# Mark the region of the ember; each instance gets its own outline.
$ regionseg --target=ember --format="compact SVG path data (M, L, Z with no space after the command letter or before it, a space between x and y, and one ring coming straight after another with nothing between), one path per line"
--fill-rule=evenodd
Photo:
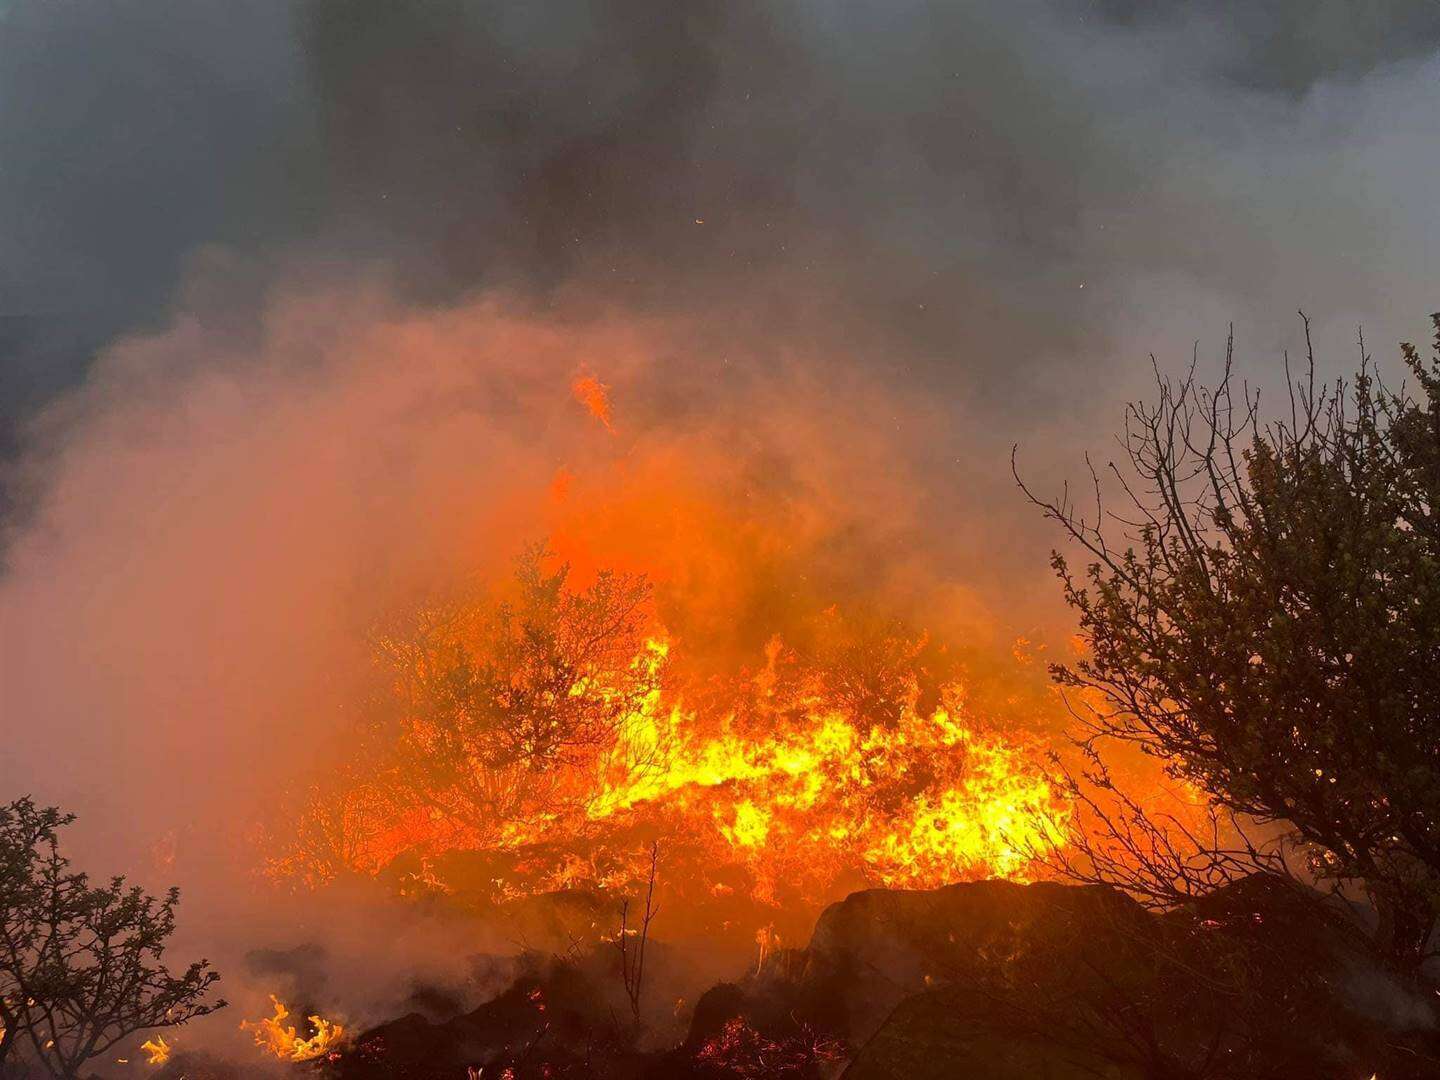
M608 430L613 431L608 387L592 374L583 371L572 382L572 392L576 400L597 420Z
M768 1039L742 1018L733 1018L727 1022L722 1032L704 1044L696 1055L698 1063L723 1071L724 1075L752 1078L813 1075L815 1069L844 1060L846 1048L840 1041L813 1032L803 1026L797 1033L782 1040Z

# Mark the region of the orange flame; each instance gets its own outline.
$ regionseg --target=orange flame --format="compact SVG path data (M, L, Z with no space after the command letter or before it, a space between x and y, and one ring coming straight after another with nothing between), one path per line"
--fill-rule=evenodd
M147 1054L147 1064L154 1066L164 1065L170 1061L173 1049L163 1036L157 1036L156 1038L148 1040L141 1044L140 1049Z
M681 813L689 830L712 833L710 847L721 859L748 864L763 889L783 874L792 881L830 874L848 866L885 885L925 886L978 876L1021 875L1034 852L1060 840L1064 810L1049 784L1017 743L977 732L958 718L960 689L951 686L951 704L926 715L908 707L893 726L865 724L833 702L813 700L783 728L742 726L731 714L711 733L697 716L677 706L666 710L655 701L629 719L627 760L607 771L586 810L596 821L644 805ZM648 648L663 659L666 646L652 640Z
M1035 855L1063 842L1071 814L1051 782L1022 697L977 706L956 656L927 636L869 614L847 614L846 594L812 571L826 559L827 509L798 507L719 457L676 446L673 453L555 470L549 492L544 563L508 582L425 604L373 636L385 681L364 691L380 712L317 764L314 785L268 834L264 862L272 876L313 885L347 873L382 874L406 892L488 893L491 900L565 888L628 890L645 879L639 851L656 836L667 844L666 882L715 907L733 896L776 908L821 903L867 883L918 888L993 875L1021 879L1039 874ZM608 388L584 368L570 385L575 398L610 428ZM527 604L543 611L528 624Z
M302 1062L316 1059L336 1048L344 1033L344 1027L313 1014L308 1019L314 1033L307 1037L300 1035L294 1025L285 1025L284 1021L290 1016L290 1011L273 993L270 997L274 1011L271 1017L241 1023L241 1029L252 1031L257 1046L279 1060Z
M732 868L748 876L750 896L763 903L779 904L782 892L822 901L847 877L893 886L924 887L981 877L1027 877L1036 853L1062 842L1069 812L1038 764L1040 747L986 730L968 717L963 685L945 685L935 708L921 710L907 687L896 716L877 722L828 692L817 677L796 679L780 671L790 654L773 641L767 667L744 683L726 710L711 714L665 688L672 652L668 640L652 636L623 667L643 692L603 740L539 773L473 765L492 794L511 785L512 818L484 834L436 789L426 806L385 791L383 776L362 778L311 808L310 815L338 830L331 843L345 868L375 874L402 854L466 849L521 854L526 868L496 882L501 896L582 885L624 887L638 872L625 841L639 830L680 838L701 873ZM297 850L273 862L273 871L322 878L330 874ZM614 674L572 686L569 694L618 693ZM526 803L526 792L543 787L545 802Z

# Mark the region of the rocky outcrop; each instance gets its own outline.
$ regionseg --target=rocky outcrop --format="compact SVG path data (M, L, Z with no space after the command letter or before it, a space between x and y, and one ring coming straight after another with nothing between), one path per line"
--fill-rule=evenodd
M902 1000L932 988L955 983L971 983L1015 956L1047 952L1072 970L1095 962L1103 941L1143 931L1151 918L1139 906L1111 889L1050 883L1018 884L1004 880L956 884L932 890L871 890L855 893L827 909L818 921L800 969L805 984L833 988L843 1001L847 1037L857 1041L867 1039Z
M416 1012L365 1032L331 1069L334 1073L349 1080L465 1080L471 1069L486 1076L502 1076L508 1068L513 1075L586 1078L615 1071L633 1075L633 1036L589 976L570 963L535 960L504 993L472 1011L438 1024Z
M333 1069L348 1079L464 1080L472 1067L487 1076L590 1076L624 1080L833 1077L848 1063L847 1080L1080 1080L1288 1080L1293 1077L1404 1080L1440 1076L1434 1009L1418 988L1377 961L1345 914L1312 893L1277 879L1249 879L1219 891L1183 911L1155 916L1112 889L1043 883L978 882L922 891L869 890L856 893L822 913L807 947L772 954L756 973L712 987L696 1004L687 1034L668 1050L643 1051L602 959L539 962L498 999L441 1024L412 1015L364 1034ZM662 948L654 954L657 969L680 959Z

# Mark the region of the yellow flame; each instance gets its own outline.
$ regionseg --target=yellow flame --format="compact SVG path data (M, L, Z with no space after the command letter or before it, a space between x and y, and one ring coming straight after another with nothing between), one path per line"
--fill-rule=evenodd
M148 1040L140 1045L140 1049L147 1054L147 1064L155 1066L164 1065L170 1061L173 1049L163 1036L158 1036L153 1039Z
M315 1015L307 1017L314 1033L308 1037L300 1035L294 1025L285 1025L284 1021L290 1016L290 1010L272 993L270 997L274 1011L271 1017L241 1023L241 1029L252 1031L257 1046L278 1059L299 1062L316 1059L335 1048L343 1036L344 1027Z
M1038 853L1063 842L1069 811L1039 765L1040 748L1021 735L990 732L967 717L963 685L943 687L937 707L922 712L913 692L884 723L866 721L861 710L833 696L822 681L776 689L783 647L777 640L767 652L768 667L739 688L738 699L718 713L688 706L673 685L663 690L671 645L656 635L627 664L650 689L605 742L584 759L557 767L543 777L553 802L541 812L505 823L482 838L439 810L398 807L374 786L348 790L316 813L342 830L348 868L375 874L402 852L432 853L465 848L518 851L530 845L568 848L562 862L497 887L509 895L584 884L624 887L623 857L603 857L607 836L633 835L635 825L661 831L705 852L701 867L740 866L749 870L755 900L773 904L780 890L820 901L848 873L887 886L927 887L980 877L1026 878ZM513 782L533 786L539 777L525 772ZM571 693L604 693L592 683Z
M746 800L735 806L733 823L729 825L721 824L720 831L731 844L740 847L757 847L765 844L769 831L770 814L752 801Z

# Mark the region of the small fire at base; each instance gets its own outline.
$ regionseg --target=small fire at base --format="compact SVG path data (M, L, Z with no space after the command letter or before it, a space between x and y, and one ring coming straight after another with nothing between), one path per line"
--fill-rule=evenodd
M304 1062L320 1058L335 1049L340 1043L345 1033L345 1027L314 1014L307 1018L313 1032L309 1035L302 1035L293 1024L284 1024L291 1014L288 1007L273 993L270 997L274 1011L272 1016L255 1021L243 1021L240 1029L252 1032L257 1046L276 1059L293 1062Z

